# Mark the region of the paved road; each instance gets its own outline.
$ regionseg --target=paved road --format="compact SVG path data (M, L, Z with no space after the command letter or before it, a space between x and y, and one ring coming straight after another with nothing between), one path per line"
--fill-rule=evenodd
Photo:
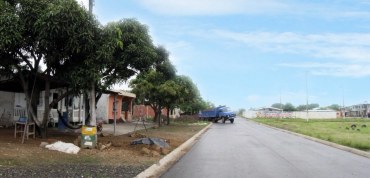
M187 154L166 173L161 177L166 178L225 178L246 177L267 178L271 177L282 178L304 178L308 177L321 178L329 178L370 177L370 159L363 157L309 140L283 132L260 125L244 119L236 119L234 124L214 124L202 137Z

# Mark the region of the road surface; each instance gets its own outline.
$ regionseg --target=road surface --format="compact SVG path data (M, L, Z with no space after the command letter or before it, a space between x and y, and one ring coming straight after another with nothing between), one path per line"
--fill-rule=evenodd
M247 177L266 178L304 178L308 177L321 178L348 178L353 177L366 178L370 178L370 159L363 157L322 144L257 124L245 119L237 118L234 124L226 123L227 124L218 123L214 124L202 137L184 157L179 160L169 171L162 176L164 178L234 178L238 177L243 178Z

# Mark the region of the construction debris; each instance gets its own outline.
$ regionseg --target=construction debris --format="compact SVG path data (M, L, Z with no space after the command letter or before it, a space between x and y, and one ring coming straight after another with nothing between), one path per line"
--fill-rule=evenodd
M166 140L159 138L141 138L139 139L133 140L131 143L131 145L143 144L150 145L157 145L161 148L166 148L170 147L166 141Z
M112 142L109 141L107 144L98 144L98 149L101 151L108 148L112 146Z
M47 145L44 147L50 150L54 150L70 154L77 154L80 150L81 149L77 146L71 143L67 143L60 141L58 141L52 144Z
M145 138L148 136L135 132L131 134L128 136L135 138Z

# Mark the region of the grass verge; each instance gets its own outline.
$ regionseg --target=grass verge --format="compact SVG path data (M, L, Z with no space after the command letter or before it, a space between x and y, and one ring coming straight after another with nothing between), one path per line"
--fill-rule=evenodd
M365 151L370 151L370 119L325 119L319 119L311 120L307 121L302 119L281 119L261 118L259 119L253 119L254 121L279 128L302 134L343 145L358 149Z

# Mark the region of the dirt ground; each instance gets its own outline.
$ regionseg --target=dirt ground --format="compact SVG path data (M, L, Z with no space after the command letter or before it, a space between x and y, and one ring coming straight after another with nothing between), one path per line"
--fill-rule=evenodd
M24 144L21 143L21 137L14 138L14 127L12 128L0 128L0 168L6 168L29 167L27 168L55 165L56 167L59 165L82 165L111 166L115 167L120 166L131 166L148 167L163 157L164 154L154 156L151 154L146 154L142 152L143 146L154 151L154 146L142 145L131 145L130 142L137 138L129 137L129 134L117 136L108 135L104 136L98 136L98 143L103 145L110 142L113 144L108 148L103 150L95 149L83 149L76 155L53 151L40 147L40 142L49 142L62 141L72 143L77 139L80 134L73 133L61 132L54 130L48 132L48 138L44 139L38 138L26 140ZM163 126L159 128L151 128L147 131L143 130L136 132L149 137L165 138L171 147L168 151L173 150L207 125L207 123L201 122L190 123L188 122L178 122L168 126Z

